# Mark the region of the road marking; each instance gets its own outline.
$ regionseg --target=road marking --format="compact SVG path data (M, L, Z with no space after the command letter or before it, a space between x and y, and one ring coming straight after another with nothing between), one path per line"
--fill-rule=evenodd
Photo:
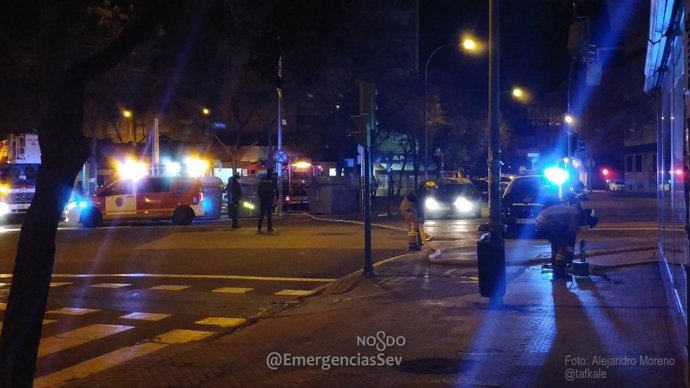
M33 386L37 388L52 387L61 385L74 380L84 378L154 352L165 348L172 344L201 340L215 333L210 332L189 330L173 330L157 337L150 342L146 342L131 346L121 348L111 352L44 376L34 379Z
M84 378L88 376L116 366L123 363L167 347L167 344L159 343L147 342L119 349L61 370L57 372L34 379L33 386L37 388L52 387L58 386L72 380Z
M158 321L167 318L171 316L171 314L146 313L143 312L134 312L129 314L118 317L121 319L141 320L150 321Z
M176 329L156 337L153 341L158 343L167 344L165 345L185 343L192 341L198 341L205 338L215 334L214 332L200 331L194 330L190 330Z
M188 288L191 286L183 285L160 285L149 288L152 290L157 290L176 291L180 291Z
M229 287L222 287L224 288L219 288L212 290L212 292L221 293L244 294L254 290L253 288L249 288Z
M238 326L246 322L248 320L244 318L215 317L208 317L194 323L204 325L209 325L225 327L233 327Z
M50 285L50 287L58 287L73 284L72 282L51 282Z
M45 312L48 313L61 314L68 315L83 315L95 312L96 312L100 311L96 309L76 308L70 308L64 307L66 308L62 308L55 310L50 310Z
M43 319L45 320L42 320L42 325L44 325L56 322L56 320L47 319ZM3 323L4 322L0 321L0 330L2 329Z
M226 275L182 274L157 274L135 273L105 274L56 274L51 275L55 278L86 278L109 277L144 278L169 278L192 279L218 279L241 280L279 281L298 282L315 282L319 283L335 281L339 279L329 278L314 278L292 277L278 277L262 276L240 275ZM12 274L0 274L0 279L5 279L12 278Z
M276 292L275 295L292 296L308 296L313 294L315 292L312 290L300 290L287 289Z
M131 284L121 283L101 283L97 284L94 284L89 287L100 288L121 288L131 286Z
M42 357L56 352L71 348L121 332L134 328L134 326L99 324L94 324L57 335L41 339L38 351L38 357Z

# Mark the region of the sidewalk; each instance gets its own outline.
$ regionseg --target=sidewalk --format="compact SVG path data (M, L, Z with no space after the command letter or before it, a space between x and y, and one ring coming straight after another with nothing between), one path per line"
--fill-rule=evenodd
M441 257L453 259L454 265L433 264L426 258L432 251L428 249L377 265L378 278L367 278L354 274L327 288L318 296L225 336L219 336L205 342L182 344L72 383L68 387L131 387L372 386L549 387L566 386L589 387L684 387L684 358L674 336L658 266L650 250L600 252L592 258L591 278L577 278L571 283L550 280L551 274L542 273L541 262L528 252L505 251L525 257L518 264L506 267L508 283L504 309L492 309L478 292L476 256L471 247L437 246L443 252Z

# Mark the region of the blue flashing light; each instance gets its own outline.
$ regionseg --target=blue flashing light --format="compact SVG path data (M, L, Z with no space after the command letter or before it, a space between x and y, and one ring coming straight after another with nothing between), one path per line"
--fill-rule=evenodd
M560 186L568 180L568 173L564 169L554 166L544 169L544 174L547 178L551 182Z

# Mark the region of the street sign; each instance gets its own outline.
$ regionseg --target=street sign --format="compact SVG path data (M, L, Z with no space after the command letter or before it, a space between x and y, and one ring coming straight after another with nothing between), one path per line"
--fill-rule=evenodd
M282 150L278 150L274 153L273 158L276 163L287 163L288 161L288 156L286 152Z

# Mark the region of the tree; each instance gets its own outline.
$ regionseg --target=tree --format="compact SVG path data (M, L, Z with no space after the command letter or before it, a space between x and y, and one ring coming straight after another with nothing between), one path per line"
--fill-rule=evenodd
M11 288L0 340L0 385L7 387L31 387L33 379L43 317L45 312L55 253L55 239L59 219L70 194L76 175L89 156L88 143L82 132L85 89L89 81L113 68L138 45L152 37L169 7L166 2L157 0L131 4L126 22L114 24L116 33L109 38L100 32L99 22L112 20L99 13L103 4L75 0L71 1L31 3L15 2L7 3L3 9L3 27L12 32L2 38L2 53L19 61L5 60L0 64L0 73L7 75L2 79L3 101L12 101L12 92L30 100L31 104L25 114L37 128L42 155L42 165L38 177L34 199L25 217L20 233ZM113 28L105 29L112 34Z
M420 139L424 139L423 92L414 76L395 80L391 80L382 85L380 95L377 101L380 113L380 130L398 139L400 148L403 156L402 171L410 162L413 166L415 185L418 181L419 167L419 155L423 150Z

